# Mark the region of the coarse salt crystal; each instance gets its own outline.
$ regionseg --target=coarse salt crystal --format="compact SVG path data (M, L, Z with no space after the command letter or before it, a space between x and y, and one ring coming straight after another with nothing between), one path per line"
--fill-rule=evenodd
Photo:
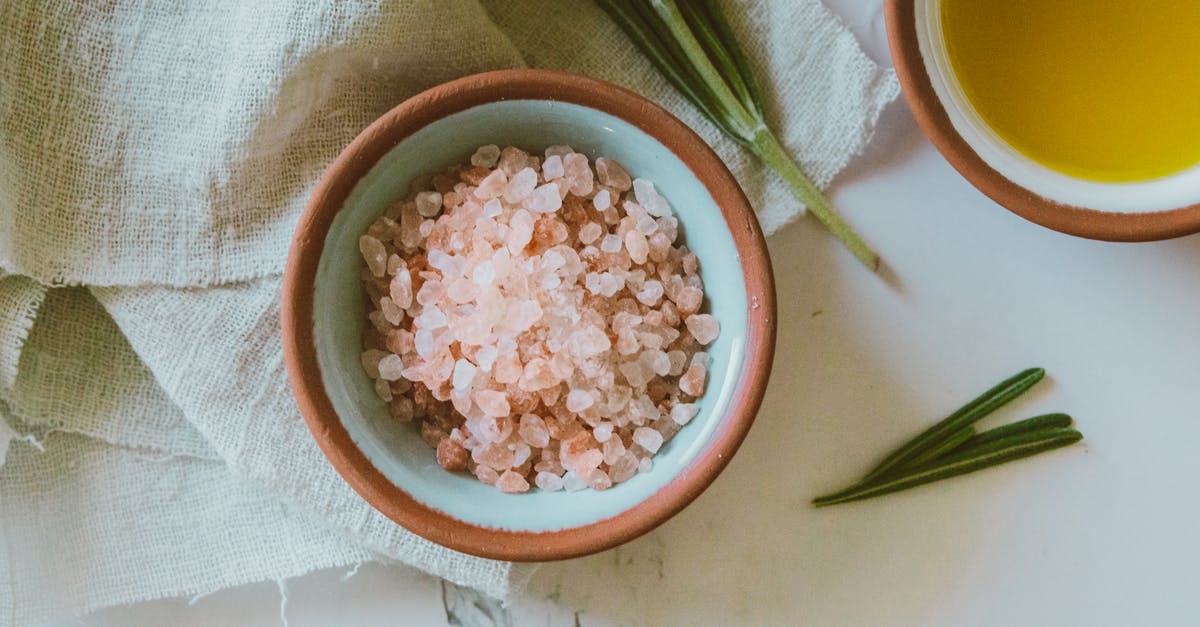
M411 306L413 297L412 284L411 276L407 270L403 270L395 275L389 284L389 295L393 302L399 306L406 309Z
M476 266L472 274L472 279L474 283L485 287L491 285L496 277L495 267L491 261L485 261Z
M469 390L477 369L476 366L465 359L458 359L455 363L452 379L452 385L455 390L462 391Z
M476 188L474 192L475 197L484 200L496 198L502 194L508 182L507 175L501 170L495 170L490 174L484 178Z
M382 242L376 238L369 235L362 235L359 240L359 248L369 271L374 277L384 277L387 266L387 252Z
M699 408L696 404L690 403L678 403L672 409L670 415L673 421L680 425L686 425L697 415Z
M382 359L389 354L385 351L374 349L370 349L363 352L360 356L360 361L365 373L371 378L375 379L379 378L379 364Z
M400 378L404 368L403 360L398 356L394 354L388 354L381 359L378 363L378 368L379 378L388 381L394 381Z
M562 207L562 198L560 197L557 185L551 184L545 184L535 189L523 200L523 206L530 211L534 213L553 213Z
M393 394L389 382L381 378L379 379L375 379L373 386L378 397L385 402L390 402L393 398Z
M609 208L612 204L610 192L606 189L602 189L597 192L593 198L593 205L596 210L602 212Z
M625 245L633 262L640 265L646 262L647 257L649 250L645 234L635 229L627 232L624 239Z
M631 179L629 174L621 164L608 158L601 157L596 160L596 172L601 184L621 192L629 190L631 185Z
M438 307L428 307L418 316L414 320L414 324L422 329L432 331L447 326L447 318L444 313Z
M437 216L441 212L443 204L443 195L435 191L426 191L417 193L415 199L416 211L421 217L430 218Z
M632 438L634 442L651 453L657 452L663 443L664 439L661 433L654 429L647 427L640 427L634 430Z
M563 488L570 492L578 491L588 487L588 483L573 472L568 471L563 477Z
M526 199L529 195L536 188L538 180L537 173L531 168L526 167L516 173L508 183L504 190L503 195L504 201L513 204L517 204Z
M495 484L502 492L509 493L520 493L528 491L530 486L523 476L511 470L507 470L501 474Z
M542 174L547 181L559 178L565 175L564 162L560 155L555 154L547 156L542 165Z
M591 407L594 403L594 398L590 393L580 390L573 390L568 393L566 401L566 406L568 410L576 413L581 412Z
M522 414L519 425L518 432L523 441L531 446L541 448L548 446L550 440L550 436L544 420L539 416L532 414Z
M685 320L685 323L689 331L696 341L702 345L706 345L714 341L719 336L719 322L712 316L708 314L696 314L688 316Z
M545 149L544 154L547 159L553 156L559 156L560 158L564 158L568 155L574 152L573 148L568 145L551 145Z
M601 241L600 250L607 253L615 253L621 251L622 241L621 236L610 234L604 236Z
M593 436L596 441L602 443L606 443L612 438L613 434L614 424L607 422L602 422L593 429Z
M503 207L500 199L495 199L495 198L486 202L483 207L483 216L489 218L494 218L501 215L503 211Z
M644 179L635 179L632 184L637 202L651 215L657 217L671 216L671 209L665 198L662 197L655 188L653 183Z
M475 153L471 156L470 160L471 166L490 168L494 167L498 161L500 156L500 148L495 145L485 145L478 148Z
M656 280L649 280L644 283L641 290L635 295L639 302L650 307L656 306L662 298L664 289L661 283Z
M566 178L569 184L568 191L572 194L583 197L591 194L594 188L594 177L586 156L579 153L572 153L563 157L563 164Z
M510 412L510 406L506 396L503 392L492 390L478 390L471 394L472 399L487 416L500 417L507 416Z
M645 215L638 219L635 228L646 236L650 236L656 232L658 228L658 224L656 220L649 215Z
M393 326L399 326L402 322L404 318L404 310L398 305L388 296L385 296L380 299L380 311L388 322Z
M670 363L670 368L668 372L669 376L676 376L681 375L687 365L687 354L680 350L672 350L667 353Z
M692 396L697 397L703 395L705 387L706 368L701 364L692 364L680 378L678 384L681 391Z
M579 239L582 244L589 245L596 241L603 234L604 230L602 226L594 222L589 222L582 226L579 231Z
M535 484L541 489L550 492L561 490L563 487L563 480L561 476L548 472L538 472L535 478Z
M476 351L475 355L475 359L480 369L487 371L491 370L498 355L497 349L493 346L485 346Z

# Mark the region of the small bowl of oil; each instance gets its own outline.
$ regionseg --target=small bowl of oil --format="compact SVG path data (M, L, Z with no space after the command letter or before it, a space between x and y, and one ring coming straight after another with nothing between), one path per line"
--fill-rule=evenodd
M1157 240L1200 232L1200 71L1200 11L1195 0L1087 0L887 0L888 34L893 60L907 99L922 130L960 173L995 201L1027 219L1062 232L1090 238L1117 241Z

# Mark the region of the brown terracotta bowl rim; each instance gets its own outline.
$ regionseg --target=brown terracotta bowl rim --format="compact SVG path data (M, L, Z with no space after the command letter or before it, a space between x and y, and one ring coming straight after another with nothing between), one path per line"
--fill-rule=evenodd
M1169 210L1139 213L1123 213L1102 211L1055 202L1016 184L983 160L954 127L935 91L927 71L918 41L914 0L886 0L885 15L890 52L905 97L920 128L951 165L973 185L996 202L1023 218L1061 232L1091 239L1128 242L1167 239L1200 232L1200 203Z
M348 484L376 509L410 531L442 546L481 557L517 561L546 561L581 556L617 546L653 529L692 502L721 472L744 439L761 404L773 358L776 328L774 279L765 241L751 206L731 173L702 139L670 113L633 92L599 80L564 72L520 69L495 71L461 78L423 92L389 111L360 133L324 172L300 218L287 261L283 283L281 320L285 361L289 380L301 412L319 447ZM745 351L727 410L698 454L664 486L638 504L614 516L581 526L544 532L506 530L475 525L424 505L385 477L358 448L337 415L322 382L313 333L314 287L318 265L331 224L358 181L400 141L443 117L487 103L518 99L551 100L589 107L624 120L654 138L681 159L706 188L721 211L739 255L748 303Z

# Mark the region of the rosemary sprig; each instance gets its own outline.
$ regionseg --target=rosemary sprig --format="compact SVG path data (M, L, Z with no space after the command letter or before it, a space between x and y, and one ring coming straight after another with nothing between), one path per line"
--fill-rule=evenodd
M599 4L647 56L661 73L703 113L729 136L747 148L781 176L793 193L819 221L823 224L870 270L878 270L879 258L832 207L828 200L786 150L766 123L760 97L745 56L715 0L596 0Z
M1083 436L1079 431L1067 428L1050 428L1014 435L955 453L947 457L931 462L924 467L912 469L881 481L861 483L847 490L814 499L813 504L819 507L859 500L891 493L942 479L965 474L1078 442Z
M890 470L910 462L926 451L935 447L949 436L973 424L1004 404L1022 394L1044 377L1045 371L1041 368L1030 368L1015 375L995 386L914 438L886 457L883 461L864 477L863 481L869 481L881 476Z
M1082 439L1082 434L1071 427L1071 417L1058 413L1038 416L977 433L973 424L986 415L1026 391L1045 376L1041 368L1031 368L1005 380L900 447L861 480L848 488L812 500L815 506L824 506L878 496L938 480L971 472L1074 443Z

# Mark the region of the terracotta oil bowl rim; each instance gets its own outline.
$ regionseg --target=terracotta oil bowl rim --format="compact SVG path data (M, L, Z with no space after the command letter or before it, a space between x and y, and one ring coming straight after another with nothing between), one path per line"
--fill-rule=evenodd
M773 359L776 330L776 306L773 274L765 241L751 206L731 173L703 140L669 112L633 92L599 80L563 72L543 70L501 70L461 78L430 89L398 105L362 131L324 172L298 222L283 278L281 321L285 362L289 380L300 409L319 447L348 484L376 509L410 531L440 545L479 557L518 561L546 561L581 556L614 547L646 533L687 506L718 476L743 441L761 404ZM393 147L418 130L445 116L487 103L518 99L551 100L589 107L624 120L654 138L680 158L707 189L722 212L741 260L748 304L745 357L726 414L697 456L664 486L643 501L615 516L582 526L545 532L516 531L475 525L426 506L387 479L357 447L339 419L324 388L317 361L313 327L314 285L318 264L331 223L358 181Z
M980 191L1005 208L1028 220L1060 232L1092 239L1125 242L1162 240L1200 232L1200 203L1170 210L1141 213L1107 212L1055 202L1018 185L986 163L955 129L934 90L921 53L916 29L915 0L886 0L885 15L890 53L905 97L921 130L954 168Z

